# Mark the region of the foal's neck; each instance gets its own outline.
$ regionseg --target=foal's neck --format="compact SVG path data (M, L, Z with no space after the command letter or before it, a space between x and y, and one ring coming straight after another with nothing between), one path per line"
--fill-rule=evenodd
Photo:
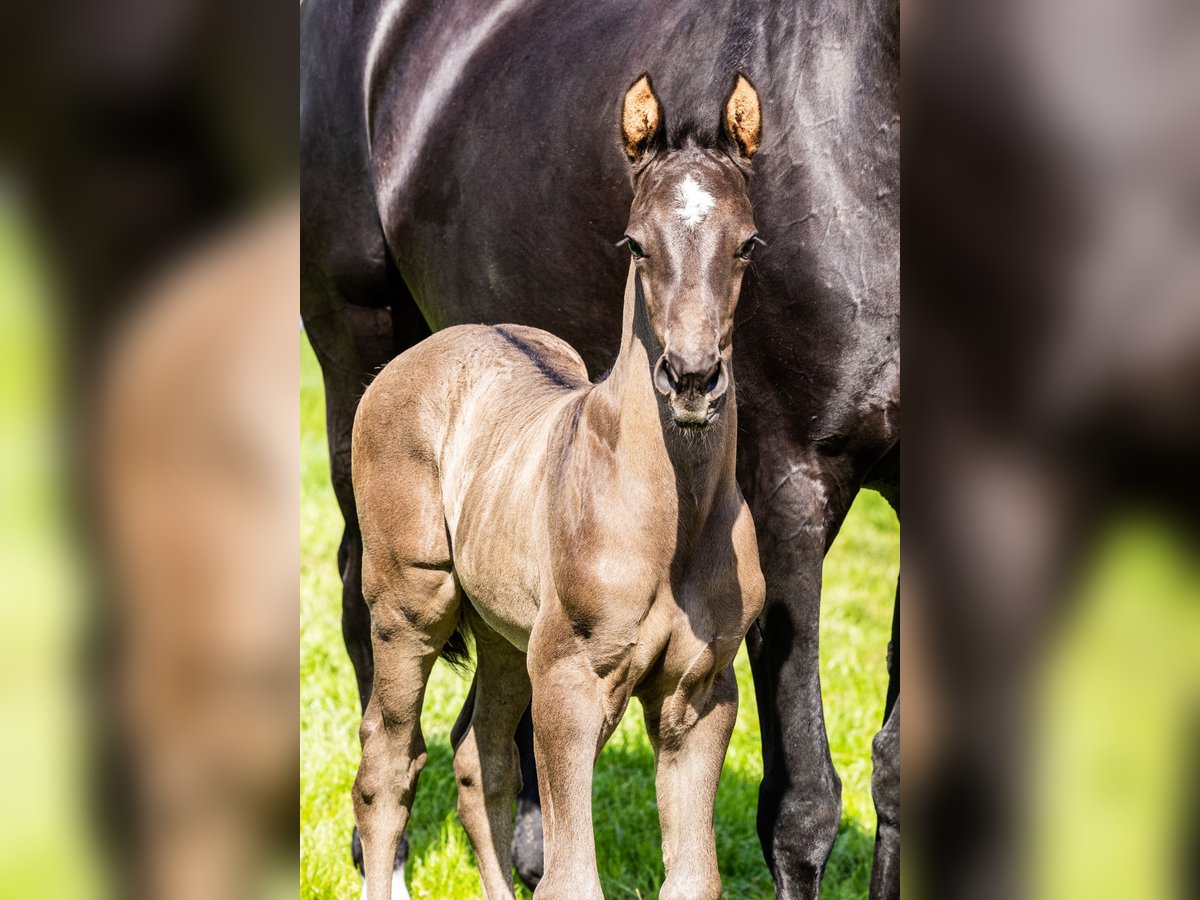
M734 484L736 412L732 374L723 411L714 423L701 431L687 431L676 425L665 402L655 390L652 380L653 368L663 351L651 327L635 268L631 265L625 291L621 347L609 378L600 386L609 402L616 406L620 424L616 452L627 456L634 469L672 469L680 496L681 510L685 507L702 517L706 516L718 491Z

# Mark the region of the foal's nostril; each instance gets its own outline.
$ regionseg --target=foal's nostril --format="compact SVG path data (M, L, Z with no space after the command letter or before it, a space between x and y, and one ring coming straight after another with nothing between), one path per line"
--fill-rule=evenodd
M720 381L721 369L721 363L719 359L717 363L713 369L705 385L704 392L707 394L712 393L717 387Z
M664 372L669 385L672 391L677 392L681 389L681 376L676 373L676 369L673 367L669 357L664 357Z
M659 393L665 396L678 392L679 383L665 355L660 357L654 368L653 379L654 386Z

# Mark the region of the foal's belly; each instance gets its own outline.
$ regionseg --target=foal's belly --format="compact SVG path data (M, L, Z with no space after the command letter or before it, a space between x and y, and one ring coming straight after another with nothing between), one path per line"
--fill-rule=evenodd
M531 631L538 611L538 597L535 588L511 570L502 572L490 571L485 561L477 565L469 553L455 563L455 570L467 602L478 616L491 628L520 650L527 651Z
M502 428L479 430L485 437L463 448L459 459L446 462L443 488L454 570L466 599L484 622L518 648L525 650L540 605L540 560L544 554L535 523L542 519L538 505L545 440L543 427L535 422L505 434Z
M533 479L511 476L498 484L496 473L484 473L473 480L463 499L456 521L450 523L453 566L461 588L476 613L493 629L518 648L525 651L539 606L540 589L539 548L534 523L536 519L535 484Z

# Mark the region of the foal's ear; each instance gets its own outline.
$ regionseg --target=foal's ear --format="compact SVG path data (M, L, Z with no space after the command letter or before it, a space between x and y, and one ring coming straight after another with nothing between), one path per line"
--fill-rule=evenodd
M648 74L642 74L629 88L624 95L621 125L623 144L626 153L633 163L637 163L660 141L664 127L662 105L654 91Z
M726 133L744 158L750 158L760 146L762 133L760 100L757 90L746 76L739 72L735 77L734 84L725 102L723 120Z

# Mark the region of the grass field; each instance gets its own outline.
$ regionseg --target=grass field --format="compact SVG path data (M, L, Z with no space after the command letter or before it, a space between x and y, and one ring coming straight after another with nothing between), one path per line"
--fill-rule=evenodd
M301 887L304 898L351 897L361 889L347 852L352 821L350 789L358 759L358 705L351 667L342 645L336 553L342 525L329 482L321 375L306 340L301 336L302 565L301 671ZM874 493L862 494L826 561L821 638L821 673L832 756L843 781L843 820L823 884L823 898L855 898L867 895L875 824L870 788L870 741L880 723L886 683L885 658L899 557L898 525L889 507ZM601 880L608 898L655 898L663 876L650 747L644 733L640 708L634 702L598 761L593 795ZM422 721L430 758L420 781L410 826L409 885L414 898L463 898L480 896L480 886L469 843L458 821L448 734L470 684L440 662L431 679ZM735 663L741 692L740 712L718 790L716 818L719 860L726 896L738 898L770 897L774 894L755 831L756 794L761 772L758 725L749 666L743 648Z

